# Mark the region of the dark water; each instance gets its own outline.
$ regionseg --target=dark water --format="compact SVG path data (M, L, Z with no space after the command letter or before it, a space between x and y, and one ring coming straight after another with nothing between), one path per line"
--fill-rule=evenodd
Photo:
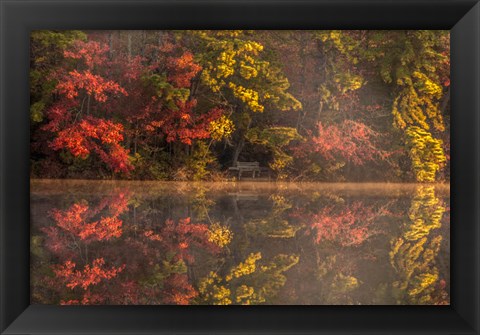
M31 301L38 304L274 304L308 305L382 304L449 304L450 270L450 216L449 187L445 185L366 184L326 184L216 183L57 181L35 181L31 185Z

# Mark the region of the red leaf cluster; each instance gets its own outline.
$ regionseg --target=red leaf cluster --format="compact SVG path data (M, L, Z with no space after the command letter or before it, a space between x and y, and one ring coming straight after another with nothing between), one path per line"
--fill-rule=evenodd
M194 58L192 53L186 50L181 56L177 57L167 57L167 68L169 72L168 78L176 87L183 88L189 88L191 85L191 80L200 72L202 68L199 64L195 63Z
M318 136L312 136L305 142L295 149L295 153L297 157L302 157L312 152L317 153L327 160L333 160L340 158L357 165L362 165L368 161L373 161L379 157L385 157L385 153L378 149L374 143L374 139L380 135L363 123L347 120L338 125L334 125L324 126L320 121L317 126L318 130Z
M76 264L71 261L67 261L63 264L54 267L54 272L57 277L62 279L65 283L66 287L73 289L78 286L85 290L92 285L96 285L103 280L108 280L117 276L117 274L124 270L125 265L118 267L112 267L108 268L105 266L105 262L103 258L93 260L92 265L88 264L81 270L75 270Z
M198 292L194 288L189 282L187 274L173 274L167 278L163 292L164 296L163 301L165 304L184 305L189 305L192 299L198 296Z
M92 209L84 202L79 202L74 204L66 210L62 210L54 209L49 213L55 222L55 226L47 227L42 230L48 235L47 246L52 252L70 254L68 250L80 240L84 243L90 243L96 241L107 241L121 236L123 222L119 217L127 208L128 201L123 192L112 198L108 198L96 207ZM107 212L98 219L93 219L96 215L104 211L107 206Z
M93 152L97 154L101 160L115 172L123 172L127 173L133 169L132 165L128 162L128 151L120 144L123 139L123 127L120 123L115 123L111 121L97 118L91 116L87 116L79 122L73 123L65 127L57 133L57 137L50 143L50 147L55 150L68 150L73 156L85 159ZM53 118L51 122L46 125L44 129L56 129L60 122L66 118L60 113L50 114L51 118L59 115L61 121L59 121Z
M106 62L109 49L107 45L94 41L85 41L77 40L72 44L71 49L64 50L64 56L65 58L81 60L85 64L87 68L92 69L96 66L100 66Z
M208 226L205 224L195 223L191 223L189 216L176 222L170 219L165 221L165 223L157 235L151 230L144 231L145 236L152 241L161 241L163 247L170 252L175 254L174 260L179 260L181 259L189 263L194 263L194 258L191 252L191 247L194 246L209 250L212 252L218 252L219 248L214 244L208 241Z
M179 109L166 113L163 121L155 121L150 124L153 126L157 124L166 136L166 142L174 142L178 141L191 146L193 139L203 139L210 138L209 126L211 122L219 118L223 114L223 110L219 108L212 108L207 114L195 115L193 110L197 102L196 100L191 100L184 103L179 102L177 105Z
M306 232L307 235L312 234L317 244L323 241L328 241L340 244L342 246L357 246L362 244L369 238L379 232L373 226L378 223L377 221L379 217L392 214L384 207L376 209L372 206L369 206L360 201L356 201L351 203L343 205L335 205L323 206L317 211L313 213L307 213L300 211L291 215L306 221L309 228Z
M197 110L197 100L192 97L192 83L202 68L194 59L194 55L183 47L165 40L161 46L148 46L140 57L115 51L115 57L109 57L110 50L107 44L89 40L88 42L76 41L63 53L67 62L56 70L52 76L57 82L55 91L57 98L46 114L48 121L40 129L53 133L54 138L50 143L50 148L56 151L64 150L81 159L86 159L94 153L93 159L100 159L112 172L127 174L134 169L129 159L130 148L126 148L123 142L132 143L135 151L140 147L158 143L158 138L168 143L177 142L192 146L194 140L210 138L210 123L223 115L224 111L216 107L205 110ZM117 122L119 118L126 121L123 125ZM158 83L158 78L162 78L167 81ZM148 78L157 78L151 84Z
M195 260L192 252L203 250L214 253L221 251L218 246L209 241L208 225L199 223L192 223L189 217L176 221L169 219L158 226L147 224L122 226L122 220L118 217L127 210L130 197L127 193L119 191L113 196L102 199L96 206L89 206L86 201L77 202L64 210L54 209L49 213L55 225L42 229L46 236L45 240L47 248L58 261L52 268L55 278L45 280L52 289L61 299L72 296L71 290L76 290L73 294L76 298L61 300L61 304L178 304L187 304L199 294L189 281L188 274L176 272L180 263L193 264ZM142 284L143 278L154 278L146 283ZM116 266L107 266L107 264L116 264ZM122 277L117 275L123 271ZM89 257L94 260L89 262Z
M99 75L94 74L87 70L79 72L77 70L73 70L62 76L55 90L60 94L65 95L66 98L73 99L79 96L81 90L85 90L88 95L93 97L97 102L106 102L108 98L107 94L122 94L126 96L129 94L117 83L111 80L108 80Z

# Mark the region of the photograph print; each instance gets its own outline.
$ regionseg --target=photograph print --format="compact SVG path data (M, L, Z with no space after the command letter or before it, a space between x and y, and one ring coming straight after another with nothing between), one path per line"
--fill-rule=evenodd
M30 35L30 302L42 305L450 305L450 31L437 30L119 30L112 31L34 30Z

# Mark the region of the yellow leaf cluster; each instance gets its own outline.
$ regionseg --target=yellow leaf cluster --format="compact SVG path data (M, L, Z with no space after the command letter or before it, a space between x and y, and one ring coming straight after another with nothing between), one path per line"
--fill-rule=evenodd
M214 305L230 305L232 302L230 298L231 293L229 289L222 285L221 284L221 278L215 273L210 271L209 275L202 280L199 285L199 292L203 297L203 299L209 302Z
M438 274L438 270L435 266L435 258L439 251L442 240L442 235L431 237L433 230L441 227L441 220L445 209L442 205L440 201L435 195L434 186L422 187L417 188L416 194L413 198L409 213L410 222L406 225L406 229L401 237L392 241L392 247L389 254L392 267L397 271L400 279L393 283L393 288L396 296L399 303L426 304L431 302L432 298L431 294L435 289L435 285L439 278Z
M433 186L423 187L424 186L417 188L417 193L412 202L409 212L409 217L412 223L409 225L409 229L405 234L405 239L410 241L414 240L418 240L428 235L432 229L440 228L441 224L441 220L445 211L445 207L441 203L439 199L435 195L435 191Z
M233 237L233 232L225 226L223 226L219 223L214 223L209 227L208 236L208 241L217 245L222 248L228 245L231 241Z
M400 129L404 129L409 126L418 126L426 130L431 129L428 120L432 122L434 128L440 131L444 131L445 127L439 106L438 100L429 94L422 93L420 89L416 89L413 85L410 85L402 89L395 99L392 108L392 113L394 117L394 125ZM434 82L422 83L423 90L437 90L438 88ZM434 92L436 97L437 92Z
M439 139L435 139L430 132L419 127L415 126L411 126L406 129L406 137L407 135L406 143L409 150L409 154L412 162L412 166L416 176L417 181L424 182L434 182L437 173L446 161L446 157L442 147L443 142Z
M235 126L233 122L227 116L223 115L221 117L215 120L210 122L209 129L210 135L213 140L218 141L231 136L235 129Z
M237 85L232 82L228 82L228 86L232 91L234 95L242 101L254 112L264 112L264 106L259 103L259 96L258 92L251 89L246 88L240 85Z
M358 288L359 284L357 278L340 273L335 276L335 277L331 286L332 289L337 292L346 293Z
M226 277L226 281L230 281L234 278L238 278L247 275L252 274L256 269L256 262L262 258L260 257L262 257L260 252L256 253L252 253L246 258L244 262L242 262L231 270L229 274Z
M287 279L283 273L298 263L299 259L298 255L290 255L280 254L274 257L272 261L263 265L256 265L257 261L261 259L261 253L250 253L245 260L231 269L228 275L223 278L216 273L212 272L205 278L201 280L199 287L199 296L198 298L201 303L214 304L239 304L246 305L263 303L276 295L279 289L285 285Z
M261 298L255 293L255 289L253 287L245 285L242 285L237 288L236 293L236 302L242 305L250 305L254 303L264 302L265 300Z
M252 112L263 112L267 101L281 110L296 109L300 108L300 102L287 92L289 85L288 80L279 69L263 58L261 54L264 48L261 43L251 40L249 31L194 31L190 33L199 38L203 51L198 57L203 69L201 75L202 80L213 92L228 91L236 98L244 102Z

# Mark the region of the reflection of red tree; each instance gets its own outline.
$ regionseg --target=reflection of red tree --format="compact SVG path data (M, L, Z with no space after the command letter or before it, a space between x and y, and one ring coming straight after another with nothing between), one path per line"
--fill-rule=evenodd
M125 264L119 267L114 267L108 268L105 266L105 262L103 258L93 260L92 265L86 264L83 270L75 270L76 264L71 261L67 261L63 264L54 266L54 272L57 277L62 279L66 287L72 289L78 286L85 290L91 285L95 285L99 283L103 280L108 280L114 277L125 268Z
M188 281L188 276L185 274L173 274L167 278L164 284L163 297L163 303L167 304L184 305L188 305L192 299L196 297L198 293Z
M160 236L164 237L162 240L164 247L171 252L176 253L175 260L181 259L189 263L194 263L194 258L190 251L191 247L200 247L215 252L219 251L218 246L208 241L208 226L205 224L197 224L191 223L190 216L184 219L180 219L177 224L172 220L166 220L166 221L163 227L160 231ZM155 239L157 235L151 235L149 239Z
M138 258L127 263L129 267L131 263L135 268L135 271L143 272L146 277L157 264L167 263L174 266L180 263L191 265L195 262L195 258L192 252L195 250L205 250L209 252L216 253L220 251L219 247L208 240L208 225L199 223L192 223L190 217L175 221L170 219L166 220L161 227L146 227L141 235L137 239L129 238L128 243L130 249L137 252L129 253L129 257L136 257ZM172 273L166 275L165 279L161 287L143 288L139 298L141 302L151 304L153 299L155 304L177 304L184 305L189 304L192 299L196 297L198 293L191 284L186 273ZM173 255L169 261L165 260L166 255ZM146 263L148 268L141 268L141 265Z
M99 220L88 223L84 220L85 213L88 209L88 206L84 204L74 204L68 211L62 211L56 210L52 212L52 216L57 223L57 227L61 228L68 232L69 232L83 240L87 240L91 241L108 240L112 238L121 236L122 230L121 231L122 221L115 216L109 217L103 217Z
M79 240L86 244L97 241L109 240L113 238L119 238L122 234L122 221L119 217L128 207L128 199L125 193L120 192L113 197L108 198L92 209L88 206L86 202L79 202L74 204L66 210L62 210L54 209L49 213L57 225L42 229L47 235L46 247L55 253L62 253L79 246ZM110 215L103 215L97 219L93 218L103 211Z
M361 244L378 232L372 227L378 217L385 215L389 213L385 208L378 209L368 206L359 201L348 205L344 205L340 208L336 206L327 206L322 208L318 213L304 214L303 216L309 223L310 230L307 231L307 235L311 233L315 236L315 242L319 243L324 240L329 241L336 242L343 246L353 246Z
M185 265L194 263L193 250L205 250L209 252L217 252L221 249L213 243L208 241L209 237L208 225L191 222L189 217L176 221L169 219L159 226L146 224L124 227L120 215L127 211L129 199L128 193L119 192L114 196L105 198L95 206L91 206L85 200L75 203L65 210L54 209L49 213L55 225L44 229L46 245L58 263L52 266L54 278L45 278L45 282L63 304L188 304L198 294L189 281Z

